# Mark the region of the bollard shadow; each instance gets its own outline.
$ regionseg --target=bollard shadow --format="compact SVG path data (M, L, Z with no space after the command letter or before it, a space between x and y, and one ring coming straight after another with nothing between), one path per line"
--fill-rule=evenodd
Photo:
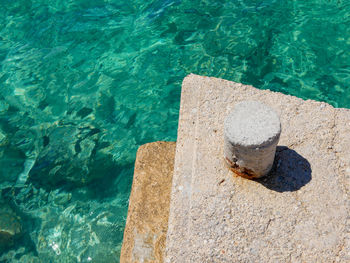
M291 192L296 191L311 181L312 177L312 172L310 164L305 158L300 155L295 151L285 146L278 146L276 150L276 154L274 163L271 171L268 176L263 178L255 179L255 181L260 183L269 189L279 192Z

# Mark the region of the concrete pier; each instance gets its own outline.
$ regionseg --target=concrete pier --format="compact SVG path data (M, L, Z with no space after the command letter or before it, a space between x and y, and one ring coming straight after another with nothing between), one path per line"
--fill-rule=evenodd
M189 75L183 80L177 145L173 170L174 143L159 143L142 145L138 153L121 258L121 262L199 262L350 262L350 109L336 109L325 103L301 99L220 79ZM276 151L276 157L269 176L258 179L248 180L236 175L226 167L224 157L224 120L237 104L245 100L260 101L278 113L283 129Z
M214 78L189 75L183 81L178 133L171 199L165 262L336 262L350 262L350 109L336 109L325 103L301 99L265 90L259 90L249 86ZM280 117L283 129L277 149L275 162L269 176L260 179L250 180L235 175L226 168L223 156L224 148L224 120L228 113L232 111L236 104L244 100L255 100L261 102L275 110Z
M174 164L175 142L153 142L141 146L138 150L136 158L133 182L130 198L127 221L124 233L124 236L120 259L120 263L159 263L164 262L164 251L168 222L171 186Z

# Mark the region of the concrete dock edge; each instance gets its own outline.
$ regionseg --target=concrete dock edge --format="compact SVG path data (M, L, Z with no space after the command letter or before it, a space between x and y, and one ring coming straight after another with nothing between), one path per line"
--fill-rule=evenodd
M350 109L337 109L326 103L302 99L267 90L260 90L250 86L214 78L200 76L191 74L183 80L175 163L171 198L165 262L333 262L350 262L350 194L349 190L350 174ZM277 149L274 167L266 178L250 180L235 175L225 166L223 158L223 131L224 119L237 103L245 100L253 100L262 102L275 110L280 117L283 129Z
M303 99L224 80L191 74L184 79L182 87L178 134L175 152L175 142L157 142L141 146L138 152L121 257L121 262L258 262L350 262L350 110L335 108L326 103ZM273 168L266 178L249 180L236 175L226 167L223 155L223 129L225 117L237 103L245 100L256 100L268 105L278 113L283 129L277 149Z
M129 205L126 227L124 233L124 238L121 252L120 263L136 263L163 262L166 233L168 225L168 221L171 187L175 150L175 142L155 142L142 145L138 150L135 165L134 176Z

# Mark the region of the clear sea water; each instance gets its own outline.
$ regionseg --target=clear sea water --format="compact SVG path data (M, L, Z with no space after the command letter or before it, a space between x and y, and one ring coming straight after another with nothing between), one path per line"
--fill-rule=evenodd
M0 229L8 228L9 224L19 233L12 244L0 245L0 262L118 262L126 216L136 151L139 145L156 140L176 140L181 81L189 73L213 76L253 85L258 88L274 90L304 98L325 101L336 107L350 107L350 0L258 0L84 0L0 0Z

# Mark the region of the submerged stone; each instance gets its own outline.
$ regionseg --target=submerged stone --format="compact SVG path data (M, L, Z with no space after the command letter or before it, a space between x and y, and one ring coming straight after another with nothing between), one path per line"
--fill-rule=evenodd
M10 187L12 187L16 182L18 175L22 172L25 159L25 156L22 151L15 147L10 146L12 145L8 145L4 147L0 147L0 190Z
M6 136L0 129L0 146L4 146L6 144L7 140L6 141Z
M13 245L15 238L19 236L22 230L20 219L15 213L7 204L3 203L0 202L1 206L0 211L0 249L6 247Z
M81 128L71 125L57 127L44 139L45 145L44 149L40 153L35 164L31 170L30 175L31 178L41 183L54 186L62 182L70 182L79 185L83 185L90 182L94 179L101 177L112 170L116 165L110 153L104 150L104 144L99 140L100 134L100 130L93 127L87 127Z

